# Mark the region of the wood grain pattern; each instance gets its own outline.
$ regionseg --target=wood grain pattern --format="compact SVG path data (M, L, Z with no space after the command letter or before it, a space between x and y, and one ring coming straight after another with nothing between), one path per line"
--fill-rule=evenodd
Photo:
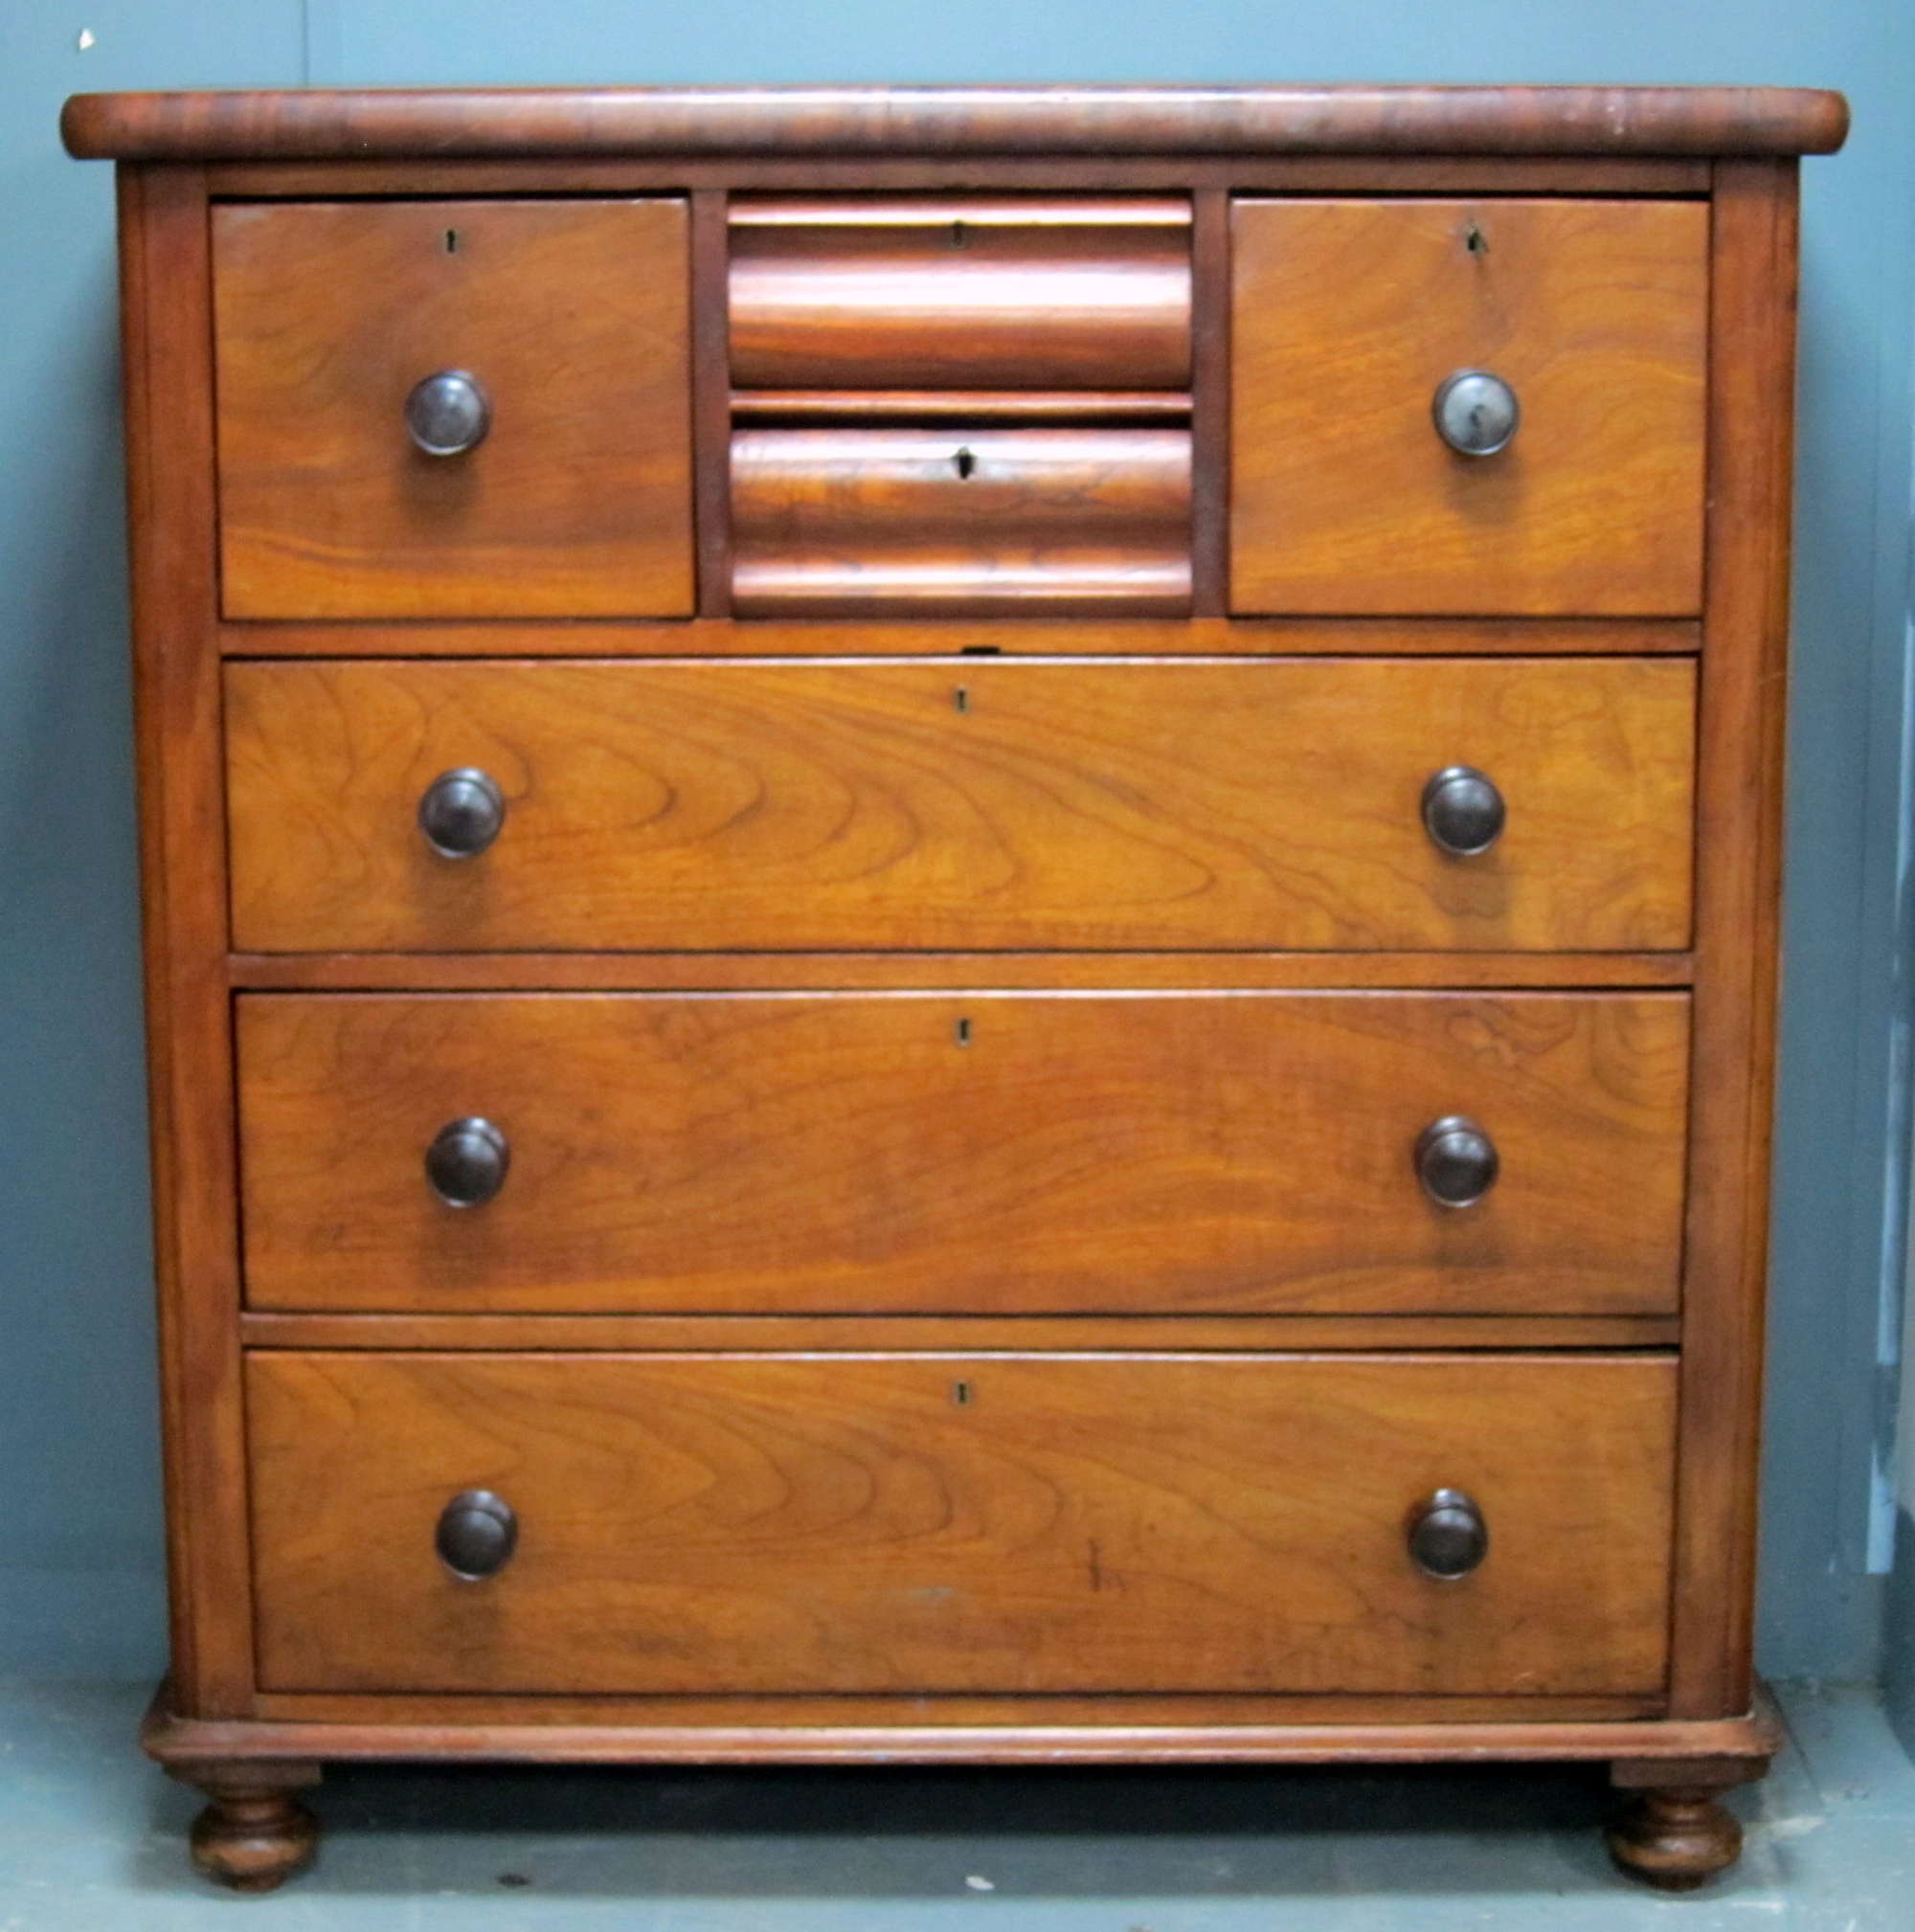
M342 1356L264 1354L248 1359L262 1683L279 1691L1333 1691L1625 1693L1658 1690L1664 1671L1675 1376L1656 1358L1046 1359ZM1404 1551L1406 1512L1444 1484L1468 1488L1494 1527L1492 1555L1460 1584L1422 1576ZM478 1585L456 1580L432 1553L433 1526L447 1496L473 1486L504 1493L522 1520L517 1556Z
M1149 947L1533 950L1681 949L1688 942L1694 669L1684 661L1510 661L898 665L271 663L227 667L234 940L241 950ZM505 835L477 862L438 860L413 822L418 794L442 770L475 764L493 772L511 803ZM1424 834L1418 803L1429 774L1459 760L1491 772L1509 800L1509 830L1480 861L1450 860Z
M921 1350L1104 1353L1128 1350L1239 1353L1251 1349L1346 1351L1673 1348L1679 1342L1679 1317L1670 1315L1183 1315L1161 1316L639 1315L390 1314L249 1311L240 1317L241 1338L248 1347L300 1349L683 1352L757 1350L808 1352Z
M1190 204L1183 199L896 197L864 195L825 201L815 197L734 198L731 205L731 347L732 381L741 388L926 389L1181 389L1189 385L1191 324Z
M1245 201L1234 209L1232 607L1250 612L1685 616L1700 609L1708 289L1707 209L1668 201ZM1431 398L1446 376L1468 368L1489 368L1515 386L1523 415L1509 448L1487 459L1455 456L1433 430Z
M229 1718L248 1712L253 1687L251 1587L238 1340L239 1269L230 1004L225 976L226 846L220 765L221 679L214 643L215 529L206 193L198 169L163 167L120 174L121 273L146 1012L172 1669L177 1710L192 1717Z
M1709 1715L1745 1707L1750 1693L1779 943L1792 427L1798 213L1792 164L1724 165L1718 177L1713 234L1713 360L1709 563L1700 728L1699 844L1707 855L1698 901L1694 1117L1686 1238L1682 1427L1671 1692L1680 1715Z
M686 204L680 199L623 201L412 201L218 206L214 214L223 595L228 617L321 618L676 616L692 609ZM416 380L447 368L474 372L493 403L492 432L467 456L433 459L415 450L404 429L403 402Z
M739 624L721 618L631 623L597 621L586 635L571 622L229 622L218 627L221 649L235 657L575 657L586 640L595 658L703 656L708 658L1012 656L1370 656L1693 655L1700 649L1701 626L1691 619L1227 618L1215 613L1171 619L1111 615L1094 618L996 618L973 617L921 620L761 618ZM730 567L722 561L724 596L729 608Z
M72 96L62 112L62 138L74 156L134 159L331 159L660 154L1049 154L1282 153L1708 156L1834 151L1847 134L1847 104L1837 93L1773 88L1476 86L1372 87L877 87L364 90L113 93Z
M1686 1112L1687 1001L1680 996L925 997L247 997L238 1015L247 1302L254 1308L659 1312L1656 1314L1676 1309ZM1502 1177L1475 1208L1444 1210L1425 1196L1411 1164L1418 1133L1454 1112L1476 1118L1497 1141ZM424 1183L422 1156L443 1123L477 1114L509 1136L511 1167L503 1193L481 1208L451 1209Z
M731 445L734 610L741 616L1156 614L1187 610L1191 593L1190 433L1176 428L1008 428L990 420L949 428L738 429Z

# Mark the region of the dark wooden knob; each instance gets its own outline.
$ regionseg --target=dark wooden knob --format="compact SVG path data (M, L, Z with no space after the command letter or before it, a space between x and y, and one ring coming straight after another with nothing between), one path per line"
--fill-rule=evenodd
M1439 437L1454 453L1473 458L1492 457L1505 448L1516 434L1521 418L1521 406L1514 388L1503 378L1486 370L1467 369L1452 373L1438 386L1432 398L1432 416Z
M445 370L429 374L413 386L404 404L405 426L414 444L427 456L445 458L467 454L484 440L491 424L491 406L485 392L474 374L462 370Z
M446 859L461 860L479 856L496 841L505 823L507 809L505 796L489 774L475 768L460 768L441 774L423 791L417 815L420 830L433 849Z
M1459 858L1478 855L1494 844L1505 827L1506 808L1502 796L1491 777L1474 767L1459 765L1439 770L1427 781L1422 798L1422 817L1430 838L1441 849Z
M1443 1488L1432 1493L1412 1509L1408 1535L1408 1552L1418 1567L1432 1577L1448 1581L1465 1577L1483 1561L1488 1552L1489 1535L1481 1511L1468 1494L1458 1490Z
M442 1201L455 1207L475 1207L492 1201L504 1186L509 1164L509 1148L505 1133L487 1120L476 1116L454 1120L441 1128L427 1149L424 1164L428 1182Z
M1482 1127L1464 1115L1449 1115L1434 1120L1420 1133L1413 1153L1415 1170L1423 1187L1431 1199L1444 1207L1466 1208L1479 1202L1495 1184L1499 1171L1499 1156L1493 1140Z
M454 1495L439 1515L434 1542L439 1557L454 1574L466 1581L479 1581L498 1573L510 1560L516 1548L518 1530L515 1513L503 1498L488 1491L471 1490Z

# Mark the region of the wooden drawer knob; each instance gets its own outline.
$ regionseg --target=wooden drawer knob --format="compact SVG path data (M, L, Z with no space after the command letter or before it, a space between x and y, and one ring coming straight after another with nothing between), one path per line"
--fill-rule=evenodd
M433 849L442 857L457 860L476 857L495 842L506 821L506 799L498 784L486 772L474 768L461 768L439 775L421 795L417 816L420 830Z
M509 1148L505 1133L484 1118L469 1117L454 1120L440 1129L426 1152L424 1166L430 1187L444 1202L455 1207L477 1207L492 1201L503 1187L509 1165Z
M1480 1509L1465 1492L1442 1487L1419 1503L1411 1513L1408 1538L1409 1553L1418 1567L1434 1578L1451 1582L1469 1574L1486 1559L1489 1542L1488 1529Z
M480 1581L498 1573L510 1560L516 1547L518 1530L515 1513L502 1497L484 1490L470 1490L452 1496L439 1516L434 1543L439 1557L455 1575L465 1581Z
M1506 823L1506 804L1496 783L1483 772L1464 764L1439 770L1427 780L1422 798L1422 816L1429 837L1442 850L1455 857L1473 857L1487 851L1500 836Z
M1497 1181L1500 1161L1495 1143L1485 1130L1464 1115L1440 1117L1422 1130L1414 1148L1414 1164L1420 1181L1431 1199L1446 1208L1466 1208L1478 1202Z
M1491 371L1474 369L1457 371L1439 384L1432 398L1432 416L1439 437L1455 453L1474 458L1493 456L1506 447L1516 433L1521 416L1516 391L1504 380Z
M461 369L434 372L417 382L407 395L404 410L406 428L413 442L422 453L439 459L465 455L484 441L491 423L490 400L476 376Z

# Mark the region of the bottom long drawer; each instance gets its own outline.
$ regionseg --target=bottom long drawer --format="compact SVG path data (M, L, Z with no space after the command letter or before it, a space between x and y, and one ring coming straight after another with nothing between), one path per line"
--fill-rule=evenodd
M923 1693L1271 1692L1654 1694L1665 1674L1675 1427L1676 1365L1670 1357L678 1356L260 1353L248 1360L259 1671L266 1691Z

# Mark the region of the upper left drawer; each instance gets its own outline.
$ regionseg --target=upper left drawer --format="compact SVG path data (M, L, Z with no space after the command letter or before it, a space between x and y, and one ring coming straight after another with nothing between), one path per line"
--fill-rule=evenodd
M222 608L232 619L666 617L689 614L693 603L687 210L681 199L222 204L213 213Z

